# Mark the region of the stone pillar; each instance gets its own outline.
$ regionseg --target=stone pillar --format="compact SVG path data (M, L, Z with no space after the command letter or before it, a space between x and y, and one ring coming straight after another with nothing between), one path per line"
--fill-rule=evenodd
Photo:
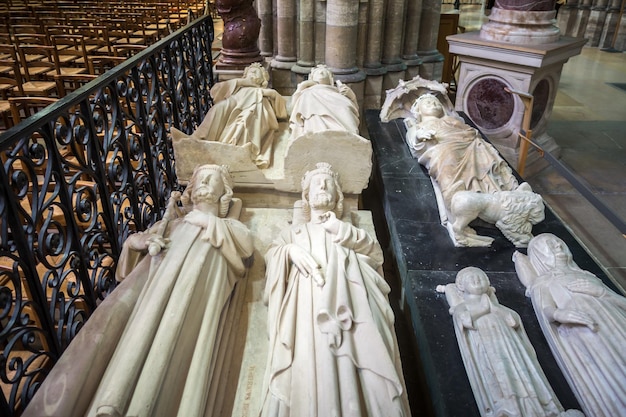
M488 21L483 25L479 34L473 32L447 37L451 52L459 57L460 67L455 109L464 112L489 138L512 166L517 166L519 154L519 134L524 116L524 107L520 98L504 89L532 95L534 100L531 116L532 140L545 150L557 156L560 150L558 144L546 133L547 123L552 112L563 66L571 56L579 54L586 40L561 37L555 23L555 0L537 0L533 3L525 3L514 0L497 0ZM526 159L526 172L529 176L546 165L534 148Z
M595 0L591 8L589 19L585 32L584 37L588 39L588 46L597 47L599 44L600 39L604 26L607 14L607 10L608 0Z
M325 55L326 33L326 15L327 5L326 0L317 0L315 4L315 62L321 63L325 62Z
M295 84L292 78L291 68L296 64L296 31L296 0L277 0L276 19L275 18L276 28L277 53L271 62L272 72L272 85L275 90L282 94L287 95L292 94L295 90Z
M422 0L422 13L420 21L418 44L418 53L422 60L420 68L420 76L427 79L436 80L441 80L444 57L437 49L437 45L441 8L441 0Z
M216 0L216 6L217 10L224 22L224 30L222 38L222 50L217 64L217 68L241 70L253 62L258 62L262 60L257 43L261 26L261 22L257 15L256 9L252 6L252 0Z
M351 83L363 81L366 75L356 66L357 39L359 7L359 3L352 0L327 0L326 40L325 51L325 63L332 71L336 79L341 81Z
M296 24L296 0L277 0L277 15L276 19L277 29L277 43L278 49L277 54L272 62L272 68L290 69L296 63L296 46L295 42Z
M381 107L384 100L385 89L383 87L383 78L387 71L387 67L383 65L381 61L384 31L384 25L385 7L384 0L370 0L368 9L367 26L367 36L363 67L367 77L365 81L364 104L364 109L376 109Z
M580 0L578 4L578 10L576 20L572 32L572 36L580 38L584 37L585 32L589 18L592 0Z
M447 37L450 47L450 52L456 54L460 60L459 80L455 105L455 109L468 115L471 119L491 141L512 166L516 167L519 155L519 135L524 114L524 108L520 98L506 92L506 88L534 96L531 125L533 141L547 151L557 156L560 150L558 144L546 133L548 121L552 112L563 66L571 56L579 54L585 42L585 39L561 38L554 43L535 45L529 44L523 46L496 41L487 41L481 38L476 31ZM525 174L531 175L546 165L534 149L528 155Z
M419 66L422 62L422 61L418 54L418 42L422 11L422 1L409 1L407 5L406 16L406 20L404 34L404 44L402 57L407 66L405 77L407 80L412 79L419 74Z
M609 5L605 22L601 37L598 46L602 48L609 48L614 47L614 41L616 37L616 31L618 27L620 16L620 8L623 0L611 0Z
M297 64L292 67L292 71L298 74L304 75L309 73L311 68L315 66L315 16L315 0L300 0L298 18L299 33L298 52L299 50Z
M529 44L536 45L556 42L560 36L559 28L555 26L555 0L537 0L533 2L521 2L513 0L496 0L489 17L489 21L482 26L480 32L480 37L485 40L507 42L517 44Z
M261 56L268 57L273 55L273 11L272 0L256 0L258 15L261 21L261 29L259 35L258 43Z
M399 80L404 78L406 68L406 64L402 58L403 39L403 35L405 24L405 13L406 7L405 0L388 0L385 15L384 44L382 52L382 64L386 67L387 71L383 79L383 90L394 88L398 85Z
M626 49L626 19L623 15L619 23L618 33L617 33L614 45L614 48L619 51L625 51Z
M569 36L574 36L574 30L576 23L578 12L578 6L579 0L567 0L566 4L563 5L559 10L557 16L557 25L562 35Z

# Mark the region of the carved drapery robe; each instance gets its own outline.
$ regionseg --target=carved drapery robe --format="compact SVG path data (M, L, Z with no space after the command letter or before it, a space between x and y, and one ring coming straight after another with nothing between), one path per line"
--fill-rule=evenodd
M410 415L393 324L394 318L387 296L390 289L377 269L382 265L382 252L378 243L362 230L342 221L338 235L332 236L320 225L309 223L293 227L282 234L266 254L267 274L265 300L268 304L269 355L264 402L261 415L265 417L370 416L390 417ZM326 283L320 288L312 278L302 275L295 266L290 265L289 248L292 243L307 250L319 264Z
M449 210L452 196L458 191L473 191L487 193L493 193L497 191L510 191L517 188L518 183L506 161L501 157L493 146L481 138L479 133L475 129L463 122L451 116L445 116L438 119L431 119L417 124L415 130L411 129L407 132L407 139L413 155L418 158L418 162L427 168L431 177L436 180L442 193L446 209ZM420 132L432 132L433 139L421 140Z
M275 133L279 128L279 119L287 119L287 114L285 100L279 93L272 89L259 87L247 79L242 78L219 82L211 90L211 94L215 103L205 117L201 125L197 128L192 137L204 140L217 141L238 146L243 146L249 143L253 147L254 161L261 169L270 166Z
M220 383L212 379L224 327L222 323L234 312L229 309L229 301L235 285L246 274L243 259L252 256L252 244L249 230L237 220L207 216L207 227L200 227L180 219L169 222L171 245L165 253L155 257L146 256L130 274L150 274L140 295L93 399L87 415L92 416L97 413L139 416L200 416L213 406L207 400Z
M359 134L359 112L356 97L349 87L343 85L341 89L333 85L319 84L314 81L304 81L293 95L293 107L290 118L291 139L294 139L308 132L319 132L327 130L336 130L347 131L355 134Z

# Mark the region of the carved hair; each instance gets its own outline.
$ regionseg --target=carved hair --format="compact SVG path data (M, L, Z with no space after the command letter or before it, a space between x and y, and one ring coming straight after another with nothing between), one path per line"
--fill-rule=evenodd
M496 222L496 226L500 229L505 237L514 242L518 241L522 236L532 237L532 226L543 220L545 207L541 196L532 192L518 191L504 191L495 193L499 200L503 216ZM519 243L529 243L527 241Z
M225 217L228 213L233 195L232 183L232 179L229 172L228 166L224 165L214 165L209 164L205 165L202 165L195 168L191 178L181 198L181 201L184 207L191 207L193 203L191 198L195 182L198 176L207 171L215 172L219 174L222 180L224 187L224 194L220 197L219 204L219 217Z
M484 276L487 280L488 284L490 285L488 276L482 269L475 267L466 267L459 271L456 276L455 283L457 288L462 292L466 292L465 283L467 277L474 274L478 274Z
M342 218L343 212L343 202L344 198L339 181L338 174L333 171L331 165L325 162L320 162L316 164L316 168L310 171L307 171L304 175L301 183L302 187L302 210L306 221L310 221L310 205L308 200L311 182L313 177L319 174L327 174L333 178L336 194L336 203L333 211L338 219Z
M256 62L251 64L245 68L243 74L243 78L247 78L247 76L250 70L255 69L260 69L264 80L263 87L266 88L269 82L269 73L260 63Z

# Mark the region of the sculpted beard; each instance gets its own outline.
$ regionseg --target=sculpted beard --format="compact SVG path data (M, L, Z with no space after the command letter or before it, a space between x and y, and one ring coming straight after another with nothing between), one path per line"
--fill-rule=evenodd
M309 203L311 208L318 209L332 209L334 206L334 202L333 195L324 191L320 191L310 197Z
M217 202L221 196L213 193L211 189L207 186L199 186L194 189L192 193L194 201L204 200L206 201Z

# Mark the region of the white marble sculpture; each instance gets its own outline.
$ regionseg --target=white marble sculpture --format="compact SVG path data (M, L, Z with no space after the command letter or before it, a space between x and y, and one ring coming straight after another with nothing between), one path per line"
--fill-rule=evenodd
M299 83L297 89L292 98L292 106L290 118L291 140L297 138L308 132L320 132L328 130L346 131L357 135L359 131L359 110L355 94L350 88L339 81L335 85L332 73L328 67L321 64L312 69L308 80Z
M303 221L284 231L274 242L266 254L266 275L265 300L268 305L269 354L266 375L266 385L261 416L301 417L334 416L374 416L385 417L410 415L394 328L394 316L387 297L390 290L381 273L382 251L377 241L366 232L342 220L343 198L337 176L327 163L318 163L314 169L306 173L302 183Z
M543 332L559 365L587 416L592 417L626 416L626 299L610 289L591 273L580 269L574 261L567 245L559 238L546 232L533 238L528 245L528 257L516 251L513 258L519 279L525 285Z
M456 242L464 246L488 246L493 242L492 238L478 235L469 225L471 221L478 218L489 223L495 224L505 237L517 247L526 247L532 236L532 226L544 220L545 216L545 207L541 196L533 192L528 183L523 183L513 191L498 191L491 193L485 193L473 191L458 191L452 197L450 210L451 226Z
M246 260L254 253L250 231L236 219L241 208L232 202L231 181L226 167L208 165L197 167L191 182L182 196L182 209L172 200L163 220L147 231L131 235L125 243L119 271L130 270L127 279L137 274L149 275L85 415L92 416L189 416L212 415L212 404L207 399L220 383L219 376L214 374L218 352L229 347L221 346L223 327L221 323L235 313L229 308L230 297L237 283L246 274ZM137 254L141 254L139 263L133 268ZM178 210L183 217L174 216Z
M528 185L520 187L510 167L493 146L483 139L478 131L461 120L458 116L446 113L442 104L436 95L425 92L411 106L412 117L403 120L407 129L406 141L414 157L427 168L434 183L442 219L457 246L489 246L493 239L477 235L468 225L473 219L478 218L497 225L507 238L517 246L524 247L532 236L530 232L532 225L544 219L544 206L540 196L533 193ZM455 200L456 193L463 193Z
M504 416L509 417L531 417L584 416L581 412L574 410L565 411L555 394L541 367L518 314L513 310L500 304L486 274L480 268L468 267L458 272L455 283L437 286L437 291L445 293L453 320L458 344L465 367L481 416L486 417Z
M272 163L272 153L275 133L279 128L279 121L288 117L285 100L278 92L267 87L269 79L269 73L259 63L253 63L244 70L243 78L237 78L216 83L211 89L211 94L214 104L209 110L203 121L190 137L202 140L220 142L237 146L251 146L250 152L254 163L261 168L267 168ZM188 136L172 127L171 133L174 140L179 140Z

